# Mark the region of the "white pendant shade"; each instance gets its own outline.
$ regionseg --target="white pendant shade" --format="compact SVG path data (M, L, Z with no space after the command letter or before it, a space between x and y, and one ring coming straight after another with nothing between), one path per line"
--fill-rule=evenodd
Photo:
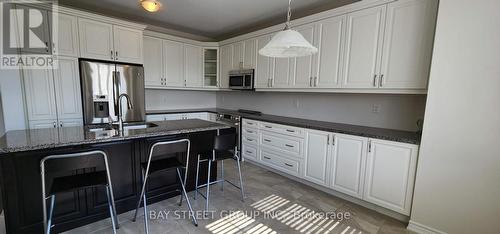
M290 29L285 30L280 32L273 36L270 42L265 46L259 50L259 54L269 57L284 58L295 57L308 56L317 53L318 49L312 45L298 32L294 30Z

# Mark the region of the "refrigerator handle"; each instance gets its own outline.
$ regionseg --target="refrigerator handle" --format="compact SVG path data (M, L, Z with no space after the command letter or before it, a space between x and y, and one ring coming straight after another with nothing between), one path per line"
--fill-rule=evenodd
M119 99L118 101L119 95L119 86L120 88L119 81L119 73L118 71L114 71L113 74L113 95L115 112L115 116L117 116L119 115L118 110L119 112L118 104L119 106Z

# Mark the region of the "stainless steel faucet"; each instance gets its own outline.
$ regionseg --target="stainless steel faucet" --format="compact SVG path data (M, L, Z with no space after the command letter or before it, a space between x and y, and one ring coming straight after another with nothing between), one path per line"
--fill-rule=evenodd
M118 100L118 105L119 115L118 113L119 128L120 132L123 132L123 122L122 115L123 115L122 111L122 107L121 103L122 97L125 97L127 101L127 105L128 109L133 109L133 106L130 100L130 98L128 94L122 93L124 94L120 94Z

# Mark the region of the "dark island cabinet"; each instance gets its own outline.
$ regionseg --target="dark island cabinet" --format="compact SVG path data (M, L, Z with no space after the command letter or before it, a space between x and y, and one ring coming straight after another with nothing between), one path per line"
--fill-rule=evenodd
M3 204L5 211L6 227L9 233L43 233L42 193L41 189L40 160L48 155L63 154L94 150L102 150L108 154L111 175L117 213L122 213L135 209L142 184L141 179L141 163L146 161L151 145L158 141L173 140L187 138L191 140L191 148L189 164L189 172L187 186L188 191L194 189L196 170L196 159L199 152L211 151L213 137L217 131L207 131L187 134L118 141L34 151L30 151L0 155L0 163ZM104 188L94 188L72 192L57 194L54 214L54 232L62 232L109 217L106 194ZM148 179L148 203L153 203L179 195L176 170L157 172ZM60 176L98 170L103 168L86 168L86 169L70 171L55 176ZM200 168L200 181L206 181L207 166L205 162ZM216 177L216 166L214 164L212 178ZM52 181L49 177L46 181Z

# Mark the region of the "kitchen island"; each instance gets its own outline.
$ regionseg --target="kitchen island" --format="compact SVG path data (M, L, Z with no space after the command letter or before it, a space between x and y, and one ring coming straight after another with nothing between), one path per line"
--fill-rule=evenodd
M129 129L121 133L113 129L101 130L90 129L86 127L69 127L45 129L10 131L0 138L0 182L4 208L7 233L43 233L41 193L40 160L46 156L56 154L63 154L94 150L103 150L108 156L117 212L121 213L134 209L141 189L140 163L145 161L148 155L150 147L154 142L187 138L191 140L189 171L186 187L188 191L194 189L196 170L196 155L200 152L211 151L212 141L218 130L224 131L230 127L222 124L196 119L190 120L181 120L153 122L154 127L138 129ZM56 200L54 218L54 232L60 232L97 221L109 217L106 194L104 188L91 188L59 195ZM179 195L176 172L172 170L159 173L151 177L148 183L148 203L154 203L175 196ZM207 165L201 164L200 169L200 180L206 180ZM88 168L80 170L72 171L65 175L78 174L97 170L95 168ZM217 176L213 172L212 177Z

